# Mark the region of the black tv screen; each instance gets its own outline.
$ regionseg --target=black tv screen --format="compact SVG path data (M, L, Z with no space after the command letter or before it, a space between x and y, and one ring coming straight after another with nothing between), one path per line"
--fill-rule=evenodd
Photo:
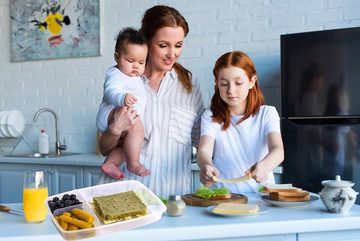
M360 76L360 27L353 28L319 31L281 35L281 68L282 108L281 112L283 117L308 117L331 116L360 116ZM343 110L334 110L337 108L329 108L330 95L334 95L336 88L340 88L346 92L346 96L342 99Z

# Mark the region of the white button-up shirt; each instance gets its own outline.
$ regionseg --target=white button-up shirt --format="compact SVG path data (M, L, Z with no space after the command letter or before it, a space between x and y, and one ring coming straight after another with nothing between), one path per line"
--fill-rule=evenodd
M172 70L165 75L157 92L150 88L147 79L145 79L145 86L147 94L146 107L143 117L144 133L145 137L141 152L140 162L151 171L151 176L141 177L127 171L124 165L121 168L125 174L127 179L138 180L159 196L166 198L170 195L179 194L185 194L190 192L191 182L191 155L192 145L197 146L199 141L201 116L204 110L204 105L199 83L193 80L193 91L189 94L178 79L176 72ZM109 177L105 178L103 174L99 183L110 182Z

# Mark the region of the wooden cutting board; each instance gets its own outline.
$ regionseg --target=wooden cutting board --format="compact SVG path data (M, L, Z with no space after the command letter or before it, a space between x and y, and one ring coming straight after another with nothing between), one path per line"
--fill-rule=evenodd
M187 194L182 196L182 198L187 205L194 206L200 206L205 207L215 205L217 205L221 203L247 203L248 199L245 195L238 194L234 194L232 193L230 198L220 199L204 199L196 197L192 192L191 194Z

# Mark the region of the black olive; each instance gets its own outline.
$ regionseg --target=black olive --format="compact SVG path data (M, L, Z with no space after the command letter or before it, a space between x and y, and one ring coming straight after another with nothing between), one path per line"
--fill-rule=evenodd
M51 209L55 208L56 204L54 203L56 202L50 201L48 203L49 208Z
M54 197L52 201L54 202L59 201L59 198L58 197Z
M68 194L64 194L62 198L64 201L67 200L71 199L70 198L70 195Z
M72 201L70 200L65 200L64 202L64 206L67 207L71 206L72 205Z
M75 194L71 194L70 196L70 200L75 200L76 199L76 195Z
M55 202L55 207L59 208L61 203L63 203L59 200Z

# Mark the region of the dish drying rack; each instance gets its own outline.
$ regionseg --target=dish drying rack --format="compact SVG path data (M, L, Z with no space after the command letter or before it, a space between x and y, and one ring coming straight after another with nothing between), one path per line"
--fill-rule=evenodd
M24 131L20 134L21 133L17 133L17 136L19 137L0 137L0 151L4 151L4 149L11 149L11 151L9 153L10 156L15 150L18 145L22 142L24 142L29 149L34 152L36 152L34 149L25 138L29 131L32 129L33 125L34 124L25 124L25 126ZM0 124L0 128L4 126L6 127L10 127L6 124ZM15 131L16 132L17 131L13 129L13 131Z

